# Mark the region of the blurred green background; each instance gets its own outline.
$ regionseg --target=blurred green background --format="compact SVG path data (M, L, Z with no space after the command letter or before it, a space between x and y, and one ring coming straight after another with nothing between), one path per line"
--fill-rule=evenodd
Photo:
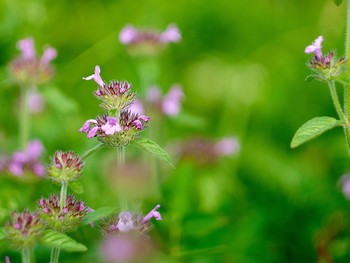
M331 0L255 0L251 1L205 0L180 0L176 1L148 0L143 1L109 0L102 1L84 0L1 0L0 5L0 152L7 155L19 148L18 139L17 105L19 89L9 78L7 65L17 54L16 41L32 35L39 53L43 44L50 44L58 50L58 56L54 63L56 75L52 82L39 88L47 100L45 111L33 116L31 138L41 139L46 149L44 161L48 162L56 149L71 150L82 153L97 143L77 131L86 119L90 119L102 112L92 94L96 84L81 79L92 74L95 65L101 65L103 80L126 79L137 88L141 82L138 72L138 60L129 56L125 48L118 40L119 31L127 24L164 30L169 23L177 23L183 38L180 43L170 45L155 61L159 66L159 85L165 93L173 83L181 83L186 97L181 114L174 118L167 118L156 128L159 139L153 138L171 153L177 167L175 171L162 165L162 193L156 196L148 195L139 199L134 209L147 213L157 202L162 205L161 212L164 220L155 222L155 227L150 233L158 250L152 262L191 262L195 263L224 262L254 263L293 262L350 262L350 206L337 184L339 177L349 171L349 158L341 129L336 129L294 150L289 147L292 136L300 125L315 116L336 116L327 88L323 83L303 81L310 71L305 65L310 56L302 52L318 35L324 35L324 49L336 49L341 56L345 37L345 4L337 8ZM115 187L111 182L111 164L116 156L113 150L103 150L88 159L82 180L86 192L78 196L91 207L118 205ZM209 138L216 141L226 136L238 136L242 149L237 155L221 158L215 162L205 165L193 159L181 159L172 150L173 146L184 140L196 137ZM35 199L60 191L47 180L30 185L13 181L7 177L0 178L0 220L4 225L12 209L35 208ZM98 250L101 237L98 228L84 227L70 235L90 248L87 253L61 253L61 262L102 262ZM20 255L1 242L0 247L1 259L10 254L12 262L20 262ZM39 246L35 251L38 262L48 262L49 249ZM134 165L142 162L137 150L131 149L126 157ZM138 167L136 180L142 181L146 169ZM147 133L152 135L152 122Z

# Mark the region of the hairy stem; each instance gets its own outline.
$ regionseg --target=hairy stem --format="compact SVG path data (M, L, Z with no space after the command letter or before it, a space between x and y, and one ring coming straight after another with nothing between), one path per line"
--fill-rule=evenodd
M347 12L346 31L345 51L345 55L349 60L350 56L350 0L348 0L347 3ZM350 115L350 86L349 84L345 84L347 85L344 85L344 110L345 114L349 119ZM350 74L350 64L348 61L347 66L347 72L349 76Z
M20 146L22 150L26 149L29 138L30 122L30 113L28 107L28 95L30 88L30 87L21 86L20 91L19 120L19 128Z
M59 257L60 249L58 248L54 248L56 247L52 248L51 253L51 258L50 263L58 263L59 261Z
M30 263L30 249L23 249L22 252L22 262L25 263Z
M103 143L100 143L98 144L92 148L88 150L82 155L82 159L84 160L91 155L100 149L103 148Z
M340 119L341 120L346 124L344 127L345 138L349 154L350 154L350 128L348 125L348 119L346 115L344 113L341 106L337 93L334 81L330 81L328 82L331 95L336 111Z
M123 181L122 179L124 175L123 173L125 172L125 146L121 146L117 147L117 155L118 173L118 177L121 182ZM123 190L122 183L119 183L119 189L118 191L119 195L119 199L121 211L127 211L128 207L127 202L126 192L124 191Z
M60 201L60 207L61 211L65 206L66 204L67 190L68 186L68 182L64 182L64 184L63 182L61 186Z

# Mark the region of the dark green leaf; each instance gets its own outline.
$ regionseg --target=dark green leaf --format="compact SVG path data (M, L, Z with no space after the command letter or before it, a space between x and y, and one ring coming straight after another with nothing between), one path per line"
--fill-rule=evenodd
M291 148L294 148L310 140L335 127L340 126L344 123L343 122L331 117L324 116L322 117L317 117L310 120L304 124L298 129L293 138L291 144Z
M80 243L79 243L70 237L63 233L56 232L52 230L46 230L40 242L42 245L46 245L46 246L59 248L65 250L69 252L82 252L87 251L87 247Z
M114 207L101 207L92 212L89 212L87 216L84 218L83 222L86 224L94 222L102 218L108 217L110 215L117 212L117 209Z
M333 0L336 5L339 6L342 4L343 0Z
M155 155L164 161L169 165L174 168L175 168L169 157L169 156L166 151L161 148L158 144L149 139L145 138L141 138L133 142L142 149L147 151Z
M83 186L80 181L71 181L70 183L69 181L69 186L71 190L78 194L80 194L84 192Z

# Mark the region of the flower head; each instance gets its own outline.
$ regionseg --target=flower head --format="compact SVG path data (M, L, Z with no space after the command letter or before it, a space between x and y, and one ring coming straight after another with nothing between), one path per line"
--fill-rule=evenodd
M38 212L30 213L27 209L23 213L19 213L15 212L12 213L12 220L6 225L5 230L5 235L10 244L15 248L20 250L25 249L30 249L34 247L42 236L45 226L44 222L42 221Z
M170 89L168 93L162 98L160 89L157 87L153 87L148 90L147 98L150 103L156 108L160 111L169 116L173 116L178 115L181 109L181 103L183 99L184 95L184 94L180 85L173 85Z
M160 205L157 205L150 213L143 217L139 214L133 214L129 212L122 212L116 215L114 215L104 220L101 224L101 226L105 234L109 234L124 233L130 232L147 233L151 228L150 218L154 217L158 220L162 220L160 213L156 210L160 208Z
M80 156L75 155L73 151L66 152L57 151L52 159L52 163L49 167L48 172L48 176L54 181L61 183L76 180L81 176L81 172L84 166L83 161Z
M131 85L126 81L113 81L108 85L103 81L100 75L100 67L96 65L95 70L95 74L92 75L83 79L89 80L93 78L100 87L93 93L101 102L100 106L107 111L113 110L118 111L128 108L133 102L133 100L136 95L134 92L130 92Z
M91 211L82 201L76 200L73 195L68 195L66 201L66 205L62 210L60 207L60 196L51 195L49 199L40 199L37 203L41 216L48 225L48 226L56 231L63 232L72 232L76 230L82 223L82 221L89 211Z
M36 174L38 176L42 177L45 173L45 169L43 165L40 161L40 157L43 151L43 146L39 140L33 140L28 143L26 150L22 151L15 152L9 160L5 162L4 166L8 169L10 173L16 176L21 176L27 172Z
M315 73L313 77L321 81L328 81L336 79L339 76L344 73L345 69L345 64L347 63L347 59L344 57L336 60L334 51L330 51L325 55L323 55L321 49L322 47L323 37L319 36L311 45L306 47L305 52L308 53L315 53L314 57L310 61L308 65Z
M120 117L119 122L116 117L110 117L106 114L97 117L96 120L87 120L79 131L80 132L88 133L87 137L90 138L97 137L98 140L103 143L107 146L114 147L122 145L127 145L132 140L137 139L140 132L147 127L150 117L143 115L139 115L128 110L124 110L120 112Z
M34 46L34 42L32 38L27 38L19 41L18 40L17 47L21 52L20 56L19 56L10 63L10 71L14 80L20 84L27 85L36 85L41 84L47 82L52 78L53 74L53 69L49 63L58 55L55 49L51 47L46 48L41 58L37 56Z
M138 30L130 25L125 26L122 30L119 35L119 39L122 44L128 45L129 50L131 54L136 55L155 55L159 53L163 49L167 46L168 43L174 42L179 42L181 39L181 35L178 28L175 24L170 24L164 32L160 32L153 30Z

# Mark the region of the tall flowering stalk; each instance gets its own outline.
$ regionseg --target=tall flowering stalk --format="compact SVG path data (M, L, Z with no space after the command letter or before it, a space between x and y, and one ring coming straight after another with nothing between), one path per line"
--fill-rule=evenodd
M41 57L37 56L34 46L34 40L31 38L28 38L18 41L17 47L22 53L10 63L9 68L12 78L20 87L20 101L19 105L20 111L19 123L20 131L20 144L23 151L26 148L29 137L30 123L30 95L37 90L37 86L48 82L53 76L53 69L50 62L56 57L57 53L55 49L51 47L47 47Z

